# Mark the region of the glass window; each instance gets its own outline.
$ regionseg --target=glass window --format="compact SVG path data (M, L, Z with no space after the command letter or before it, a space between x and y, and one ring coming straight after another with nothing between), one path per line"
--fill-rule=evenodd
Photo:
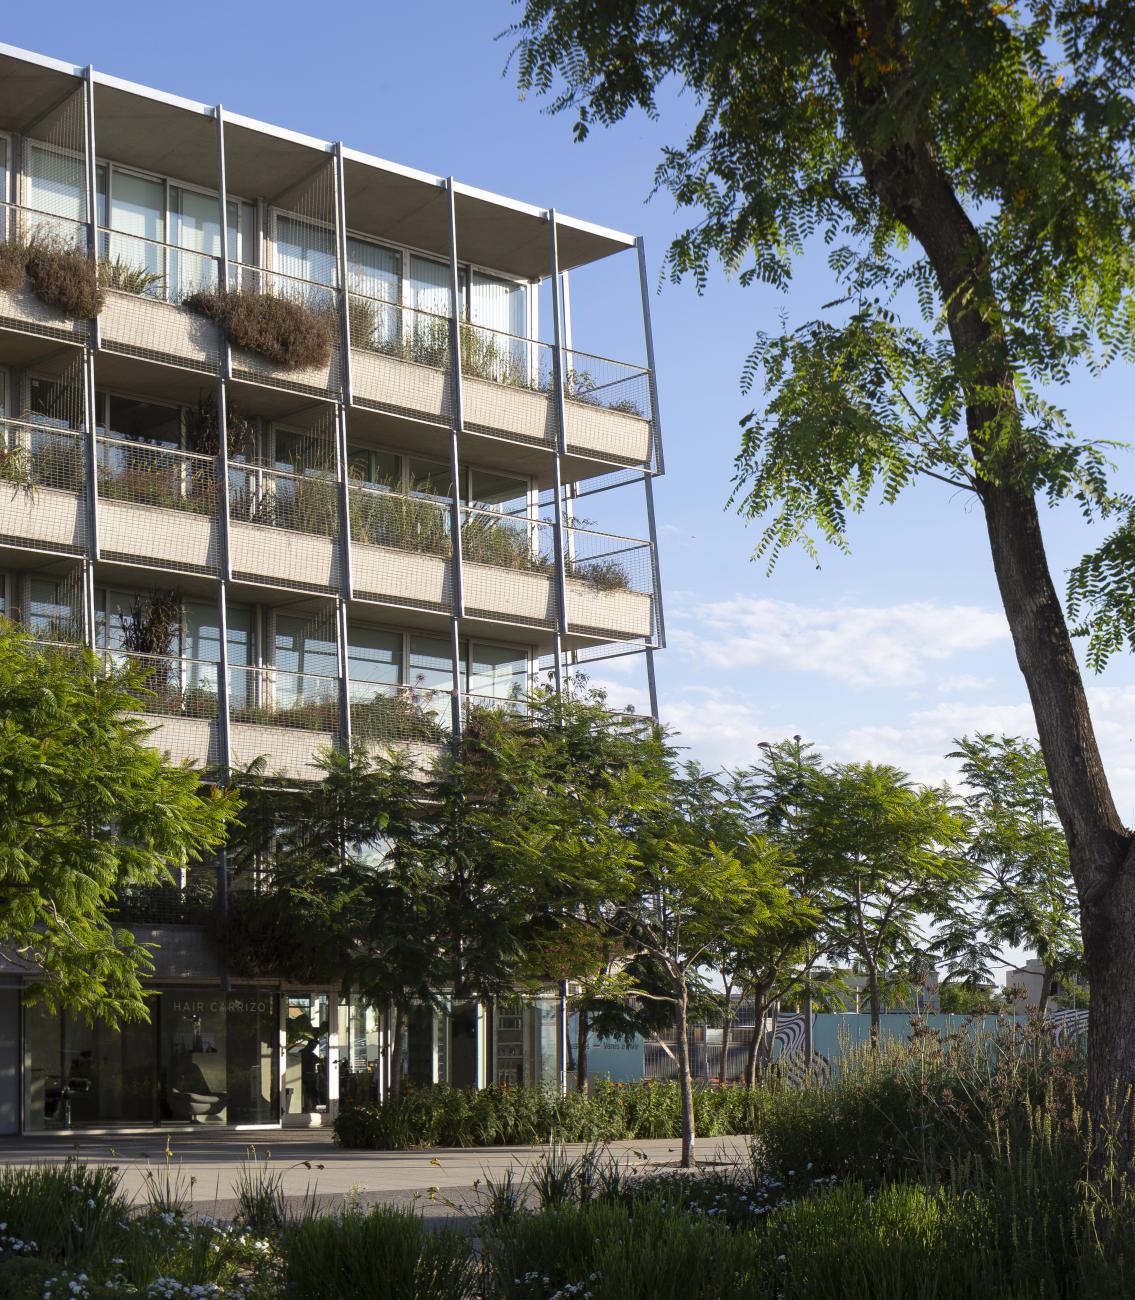
M7 203L10 195L9 182L8 153L8 141L6 137L0 136L0 201ZM6 213L4 218L5 224L7 219Z
M527 336L527 290L525 285L473 271L468 316L472 323L523 338Z
M402 681L402 634L364 627L352 627L349 638L348 657L352 697L356 699L368 699L373 692L369 688L376 684L397 685Z
M447 263L412 255L410 259L409 305L416 310L447 317L450 313L451 287L450 267Z
M30 142L26 154L25 204L34 211L51 214L79 223L85 219L85 167L83 158L42 144ZM74 228L61 222L59 228L60 235Z
M286 275L323 285L334 285L337 272L333 230L328 226L319 225L291 216L277 213L275 224L276 231L275 268Z
M470 470L470 505L486 509L494 509L507 514L526 515L528 510L528 495L529 485L527 480L475 468Z
M221 253L217 197L172 184L169 189L170 252L170 297L178 300L200 289L213 290L218 284L218 259ZM228 240L230 257L236 258L235 249L239 247L238 230L238 203L232 200L228 204Z
M33 578L30 583L29 601L25 622L27 626L37 638L49 641L73 642L78 639L77 634L82 622L76 598L77 594L74 583L65 579Z
M104 254L112 262L111 283L117 288L160 295L164 292L166 280L165 238L166 224L166 188L163 181L112 169L110 185L110 230L104 233Z
M408 474L410 491L415 494L449 499L452 495L452 478L449 465L442 462L410 457L408 461Z
M348 448L348 475L351 481L369 487L395 491L402 491L402 457L397 453L354 446Z
M468 690L470 694L505 700L524 698L528 689L528 656L525 650L516 647L496 646L472 642L469 653L469 675Z
M106 407L109 429L112 436L168 449L179 449L182 441L180 409L143 400L109 394ZM102 408L101 393L98 404Z
M399 283L401 276L402 257L398 251L355 238L349 238L347 244L349 287L351 292L389 303L397 303L399 296Z
M450 642L446 639L415 635L410 638L409 682L410 686L446 690L452 690L453 682L452 659Z
M274 676L276 706L285 708L300 705L334 706L338 698L338 656L333 635L314 625L310 620L288 615L277 615L275 621L274 661L276 668Z
M328 999L325 995L303 996L288 996L286 1013L285 1114L309 1114L325 1111L329 1103L329 1078L330 1062L329 1039L330 1024Z
M275 466L278 470L303 475L315 475L334 474L335 458L334 446L329 439L302 432L277 428L275 432Z
M80 416L82 396L79 385L49 378L31 377L29 387L29 412L33 423L64 429L79 429L81 422Z

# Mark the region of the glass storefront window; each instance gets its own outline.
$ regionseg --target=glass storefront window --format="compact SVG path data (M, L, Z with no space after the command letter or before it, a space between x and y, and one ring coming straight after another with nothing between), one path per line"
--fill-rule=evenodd
M31 1131L88 1124L217 1123L270 1124L278 1119L278 999L274 991L250 988L224 995L215 989L163 990L150 1000L150 1023L130 1023L116 1030L64 1014L56 1016L38 1005L25 1014L24 1124Z

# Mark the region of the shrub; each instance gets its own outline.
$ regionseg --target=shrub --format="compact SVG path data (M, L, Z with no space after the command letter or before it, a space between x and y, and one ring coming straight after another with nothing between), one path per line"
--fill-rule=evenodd
M9 293L15 293L23 284L27 274L26 266L27 250L13 243L2 243L0 247L0 290Z
M41 301L73 319L93 319L101 312L104 303L96 266L83 251L57 240L38 239L28 245L25 265L32 290Z
M113 259L106 257L99 260L99 280L104 288L136 295L149 295L156 290L159 297L165 285L165 278L161 273L148 270L118 255Z
M364 1296L378 1300L458 1300L475 1295L476 1268L471 1241L455 1228L428 1226L414 1212L390 1207L378 1207L369 1213L349 1212L339 1217L309 1217L286 1228L281 1241L287 1295L303 1300L334 1296Z
M336 342L336 320L332 311L273 294L242 291L200 291L185 297L185 307L220 323L233 344L258 354L275 364L291 369L313 369L328 365Z

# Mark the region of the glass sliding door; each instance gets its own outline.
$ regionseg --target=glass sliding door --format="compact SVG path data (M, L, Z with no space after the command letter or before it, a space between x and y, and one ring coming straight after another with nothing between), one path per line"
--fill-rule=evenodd
M504 702L512 702L517 708L528 693L529 663L526 651L515 647L487 645L473 641L468 652L468 690L471 695Z
M169 296L172 301L181 301L184 297L199 291L215 291L219 286L219 258L221 253L218 197L172 184L169 188ZM233 248L238 246L238 204L231 200L228 205L228 239L230 247L230 257L234 257Z
M272 292L300 301L317 310L334 308L334 296L330 289L337 283L337 266L333 228L278 212L275 217L275 270L282 274L270 278L275 282L265 287Z
M469 299L469 321L474 328L463 351L463 363L468 374L522 387L528 382L527 291L525 285L473 271Z
M402 266L402 255L395 250L350 237L347 246L351 336L352 346L388 353L398 353L401 339L401 315L398 305Z
M84 221L86 213L85 192L85 165L82 157L44 144L29 142L25 154L24 193L23 204L35 213L48 214L67 219L56 224L44 223L45 233L53 232L71 242L75 241L75 228L71 223ZM29 234L39 227L33 218Z
M164 181L111 168L110 177L109 212L108 230L103 233L102 255L109 261L108 282L112 288L160 297L166 294L168 274L166 255L166 187Z

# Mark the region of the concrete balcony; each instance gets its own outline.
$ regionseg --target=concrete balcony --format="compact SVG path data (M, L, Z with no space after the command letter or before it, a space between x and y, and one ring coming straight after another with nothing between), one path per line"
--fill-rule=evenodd
M221 331L216 323L173 302L152 296L106 290L104 307L99 319L101 346L110 351L215 374L219 372L223 343Z

